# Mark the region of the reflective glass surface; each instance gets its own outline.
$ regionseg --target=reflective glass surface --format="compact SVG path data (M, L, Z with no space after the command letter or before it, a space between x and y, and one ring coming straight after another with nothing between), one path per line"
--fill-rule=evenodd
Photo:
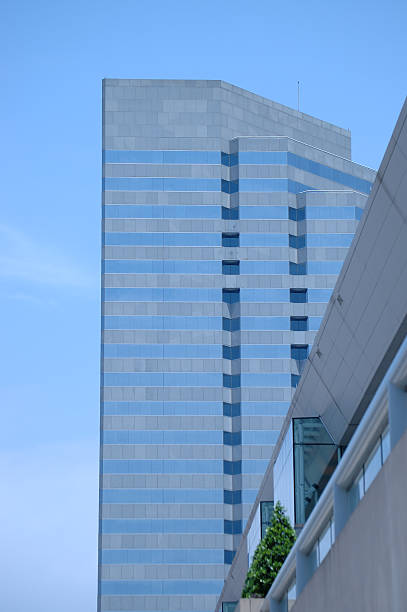
M183 329L203 329L212 330L221 329L221 317L201 317L153 316L104 316L103 321L104 329L109 330L127 330L150 329L166 329L170 330Z
M339 458L339 450L328 433L322 422L319 418L293 418L294 452L294 486L295 508L295 521L298 526L305 523L337 465Z
M219 344L195 345L147 344L103 344L103 353L105 358L159 358L163 359L168 358L222 358L222 348Z
M186 564L197 563L214 564L223 563L223 550L219 549L117 549L102 549L101 553L102 557L102 562L108 564L137 564L141 563L150 564L161 564L165 563L174 564Z
M192 260L170 260L105 260L104 265L104 273L122 274L127 273L136 274L158 274L162 273L167 274L222 274L222 264L218 261Z
M103 178L103 190L106 191L221 191L221 179L213 178L169 178L147 177L122 177L118 178Z
M191 430L185 431L180 431L170 430L166 431L146 430L141 431L135 430L121 430L117 431L109 430L104 430L102 438L104 444L151 444L155 445L160 444L222 444L222 432L214 430L202 431Z
M103 385L109 387L159 387L163 386L174 387L194 387L198 386L207 387L218 387L222 386L222 375L219 373L181 372L183 373L163 372L121 372L115 373L105 372L103 375Z
M221 219L221 210L219 206L202 206L198 205L192 206L182 206L178 205L166 206L153 205L155 206L144 205L142 206L124 205L105 205L103 211L105 219L191 219Z
M131 232L106 232L104 235L104 244L107 246L121 245L126 246L215 246L221 246L220 235L215 233L203 233L192 232L188 233L156 232L147 232L143 233Z
M185 301L190 302L216 302L221 300L222 293L222 289L190 288L144 288L104 288L102 291L102 301L131 301L152 302L156 301L181 302Z
M169 474L192 474L196 473L205 474L223 474L223 462L216 460L104 460L102 463L102 472L106 474L150 474L154 473Z

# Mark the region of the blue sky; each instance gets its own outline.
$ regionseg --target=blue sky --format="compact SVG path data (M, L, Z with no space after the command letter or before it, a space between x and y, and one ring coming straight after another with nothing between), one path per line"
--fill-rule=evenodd
M402 0L394 0L388 5L374 1L295 0L291 2L226 0L129 0L35 1L3 0L0 33L2 80L0 111L2 146L0 152L2 214L0 218L0 256L2 331L0 462L3 496L0 512L2 550L0 597L7 612L89 612L96 609L96 570L98 466L100 205L101 143L101 79L105 77L222 79L284 104L297 107L297 80L301 81L301 110L352 130L354 161L376 168L380 163L406 93L406 51L404 31L407 15L407 4Z

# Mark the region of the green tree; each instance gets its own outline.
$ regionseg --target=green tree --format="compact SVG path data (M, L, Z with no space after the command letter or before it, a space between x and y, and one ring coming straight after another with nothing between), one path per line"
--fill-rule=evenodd
M260 598L264 598L268 592L291 549L295 541L296 537L295 532L280 502L277 502L274 508L271 524L267 529L263 538L257 547L254 555L252 563L248 571L242 595L243 598L255 597Z

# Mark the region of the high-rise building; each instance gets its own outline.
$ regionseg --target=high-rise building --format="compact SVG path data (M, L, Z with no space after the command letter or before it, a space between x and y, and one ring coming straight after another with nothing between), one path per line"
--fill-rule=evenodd
M212 612L266 468L297 383L370 190L374 172L351 161L349 132L221 81L107 80L103 83L103 259L99 611Z

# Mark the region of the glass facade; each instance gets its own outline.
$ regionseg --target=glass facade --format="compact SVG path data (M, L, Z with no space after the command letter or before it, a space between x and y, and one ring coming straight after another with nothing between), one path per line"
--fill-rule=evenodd
M295 523L297 527L303 525L311 513L337 465L340 458L340 448L335 445L319 417L310 417L293 419L294 461L294 483Z
M159 137L157 124L128 127L122 116L107 109L142 105L147 99L153 106L164 92L146 89L142 103L139 89L114 84L105 99L104 132L102 333L101 452L99 610L212 612L221 590L294 391L292 381L298 377L319 326L366 198L348 189L369 190L362 171L340 171L335 156L325 153L317 163L314 149L310 148L310 160L302 154L267 149L277 144L274 138L235 138L242 128L226 137L190 136L201 122L211 122L210 112L177 132L174 116L168 111L166 130ZM164 106L191 104L197 92L187 87L188 101L169 93ZM188 121L183 110L178 119Z

